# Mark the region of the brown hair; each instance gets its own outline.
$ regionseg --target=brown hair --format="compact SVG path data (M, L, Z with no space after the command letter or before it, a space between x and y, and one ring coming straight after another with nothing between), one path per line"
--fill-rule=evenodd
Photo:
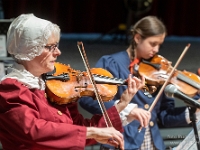
M134 36L137 34L140 34L143 39L145 39L152 36L159 35L164 33L167 34L166 28L162 21L160 20L155 16L147 16L143 18L136 22L135 25L132 26L130 30L132 37L131 42L132 52L133 54L133 51L136 46L136 44L134 40ZM134 56L134 54L131 55Z

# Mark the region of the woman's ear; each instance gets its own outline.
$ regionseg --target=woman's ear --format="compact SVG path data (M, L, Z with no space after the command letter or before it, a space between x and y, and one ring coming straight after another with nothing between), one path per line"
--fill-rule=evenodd
M141 35L139 34L135 34L134 39L134 40L136 43L137 45L141 39Z

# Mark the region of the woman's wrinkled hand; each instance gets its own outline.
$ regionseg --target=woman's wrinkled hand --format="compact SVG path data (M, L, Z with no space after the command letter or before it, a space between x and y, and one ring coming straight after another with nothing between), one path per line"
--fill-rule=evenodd
M126 90L125 90L121 96L121 99L119 100L124 101L128 103L130 102L139 89L140 89L145 85L145 81L144 77L140 77L142 78L140 79L134 76L133 78L131 74L130 74L127 80L128 84L128 86Z
M92 138L96 140L98 142L104 144L108 144L117 148L120 148L120 150L124 150L124 141L122 133L121 133L114 128L113 127L101 128L88 127L87 130L87 138Z

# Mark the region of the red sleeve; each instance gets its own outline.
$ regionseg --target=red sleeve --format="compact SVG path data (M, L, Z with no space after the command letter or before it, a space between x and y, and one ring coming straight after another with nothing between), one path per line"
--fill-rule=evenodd
M5 149L32 149L30 148L39 149L67 149L76 148L77 150L84 149L86 142L86 127L77 126L73 124L68 111L59 113L59 110L49 105L45 97L44 91L38 90L30 90L15 80L11 79L5 79L0 85L0 132L1 130L0 139Z
M77 114L78 109L78 105L75 101L74 103L71 103L66 105L67 107L70 111L70 113L74 122L74 124L88 126L103 127L107 127L106 123L105 122L104 117L101 115L93 115L91 119L84 119L82 115L78 113ZM122 132L123 130L122 124L120 119L119 114L116 109L115 106L114 106L109 109L108 109L106 113L107 113L111 122L112 126L116 128L117 130Z
M67 104L67 106L70 111L72 118L74 122L74 124L88 126L103 127L107 127L106 123L105 122L104 117L101 115L93 115L91 119L84 119L82 115L77 113L78 108L78 104L75 102L73 103ZM119 116L118 112L114 106L107 110L107 113L111 122L112 126L117 130L121 132L123 132L123 129L120 117ZM95 141L91 141L87 140L87 144L85 145L88 145L96 143Z
M97 142L93 140L86 140L86 126L106 127L104 119L101 115L95 115L90 119L84 119L82 115L78 113L77 103L66 105L67 107L60 106L56 107L49 105L46 99L44 91L38 90L30 90L15 80L11 79L6 79L0 85L0 126L0 130L3 131L0 135L0 139L3 145L6 145L8 149L15 149L15 147L21 147L20 142L24 146L31 146L35 148L40 148L57 149L61 148L65 149L69 149L73 147L77 147L77 149L84 149L86 144L93 144ZM122 125L117 111L115 107L113 107L108 110L108 114L110 118L113 125L117 130L122 131Z

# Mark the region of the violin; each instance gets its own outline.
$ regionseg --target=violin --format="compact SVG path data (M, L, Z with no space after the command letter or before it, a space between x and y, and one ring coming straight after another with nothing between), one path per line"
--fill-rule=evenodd
M44 78L46 85L46 93L50 101L59 104L65 104L76 101L81 97L83 96L87 96L95 98L94 89L89 79L86 71L75 70L68 65L63 64L58 62L55 62L55 71L51 74L46 74ZM117 92L117 85L125 85L127 84L126 80L114 78L110 72L104 69L100 68L90 68L97 86L98 91L103 101L108 101L112 99L113 99Z
M165 58L160 55L156 55L148 61L146 60L142 60L139 64L138 74L144 76L146 81L146 83L148 88L148 85L157 87L158 86L163 85L163 84L169 76L170 73L173 67L172 68L172 63ZM169 79L169 83L174 84L179 90L187 95L192 97L199 91L200 87L200 77L197 75L193 73L189 72L185 70L181 71L179 70L175 70L170 80Z

